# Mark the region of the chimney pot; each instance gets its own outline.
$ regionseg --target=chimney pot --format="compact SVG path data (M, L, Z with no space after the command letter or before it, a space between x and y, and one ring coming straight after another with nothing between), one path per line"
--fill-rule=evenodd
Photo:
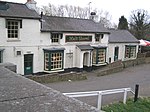
M27 0L26 6L30 9L35 10L36 12L37 9L36 5L37 3L33 0Z

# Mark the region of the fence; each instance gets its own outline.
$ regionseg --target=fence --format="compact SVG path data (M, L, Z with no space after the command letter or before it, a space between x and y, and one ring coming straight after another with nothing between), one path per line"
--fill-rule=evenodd
M135 94L133 90L130 88L123 88L119 89L114 89L110 90L96 91L82 92L67 93L62 93L65 95L69 97L81 97L94 96L98 96L97 104L97 108L100 112L102 105L102 97L103 95L107 95L119 93L124 93L123 103L126 104L127 96L127 92L131 92L131 93Z

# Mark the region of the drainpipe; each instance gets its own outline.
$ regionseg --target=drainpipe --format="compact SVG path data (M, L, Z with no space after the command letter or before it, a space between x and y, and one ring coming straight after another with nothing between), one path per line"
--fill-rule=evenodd
M43 22L42 24L43 20L43 12L41 12L41 22L40 20L41 24L41 30L43 27Z

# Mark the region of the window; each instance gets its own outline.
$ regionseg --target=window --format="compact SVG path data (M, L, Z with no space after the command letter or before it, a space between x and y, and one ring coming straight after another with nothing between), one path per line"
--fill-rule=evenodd
M22 25L20 24L22 24L20 20L7 20L6 24L7 30L7 34L9 39L18 39L19 37L19 30L21 26L22 28Z
M106 48L101 48L97 49L94 49L93 52L93 64L99 64L107 62L106 61Z
M106 56L105 57L106 51L105 53L106 49L98 49L98 63L104 63L105 62L105 58Z
M102 39L103 39L104 34L95 34L95 42L100 42L101 40Z
M51 53L51 70L62 69L62 53L60 52L56 53Z
M64 51L45 51L44 54L44 70L47 71L52 71L59 70L63 69L63 57Z
M93 52L93 64L96 64L96 62L97 58L96 60L97 54L96 56L97 52L97 49L94 49Z
M125 46L125 58L135 58L136 56L136 46Z
M49 70L49 53L45 53L44 55L45 57L44 62L45 60L45 67L44 65L45 70Z
M51 34L52 43L58 43L60 38L60 34Z

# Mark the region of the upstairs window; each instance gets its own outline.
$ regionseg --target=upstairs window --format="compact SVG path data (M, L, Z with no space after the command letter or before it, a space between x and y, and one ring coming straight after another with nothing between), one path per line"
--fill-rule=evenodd
M19 37L19 30L22 26L22 24L20 20L13 20L9 19L11 20L6 20L7 36L9 39L18 39Z
M101 42L101 39L103 39L104 34L95 34L95 42Z
M51 36L51 42L54 43L59 43L61 38L62 38L62 34L58 33L52 33Z

